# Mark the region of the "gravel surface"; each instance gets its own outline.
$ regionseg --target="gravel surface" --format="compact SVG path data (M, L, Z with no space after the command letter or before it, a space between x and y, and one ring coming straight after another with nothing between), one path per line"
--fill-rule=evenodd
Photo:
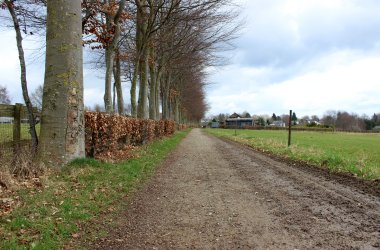
M103 230L107 231L108 235L84 244L90 249L240 249L380 249L380 198L377 192L369 192L351 178L335 177L327 172L279 161L245 147L221 140L205 134L199 129L194 129L180 144L176 151L172 153L156 173L130 200L128 206L112 226L104 224Z

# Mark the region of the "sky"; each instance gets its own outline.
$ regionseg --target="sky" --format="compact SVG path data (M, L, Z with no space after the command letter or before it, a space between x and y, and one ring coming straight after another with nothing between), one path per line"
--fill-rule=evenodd
M225 53L229 60L228 66L207 69L209 76L206 91L209 108L207 116L228 113L247 111L251 114L287 114L291 108L300 117L306 115L315 115L322 116L327 110L339 110L369 115L380 112L380 14L380 1L376 0L239 0L242 10L241 17L246 21L240 32L240 37L234 41L236 49ZM19 80L19 65L14 31L2 27L0 43L0 84L7 87L13 102L22 102L21 91ZM31 35L25 38L29 88L32 92L38 85L43 83L44 57L42 50L43 40ZM85 97L85 105L90 106L102 104L103 90L102 70L93 70L90 65L85 64L84 77ZM129 84L125 82L124 87L128 88ZM125 94L128 102L128 89Z
M251 114L286 114L291 109L299 115L322 115L328 110L343 110L356 113L360 115L364 113L369 115L380 112L380 14L380 1L376 0L250 0L242 2L243 15L245 19L245 26L235 44L236 48L231 54L230 65L212 71L210 76L212 85L208 87L207 96L210 107L209 114L230 113L247 111Z

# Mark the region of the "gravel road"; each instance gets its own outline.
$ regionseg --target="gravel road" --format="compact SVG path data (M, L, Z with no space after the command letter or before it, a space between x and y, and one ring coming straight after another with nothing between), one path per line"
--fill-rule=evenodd
M221 140L205 134L199 129L193 129L191 133L182 141L176 151L172 153L151 179L134 195L125 211L113 226L103 228L109 232L108 236L92 242L88 248L103 249L293 249L380 249L380 199L378 190L368 191L350 178L337 177L316 169L281 162L245 147Z

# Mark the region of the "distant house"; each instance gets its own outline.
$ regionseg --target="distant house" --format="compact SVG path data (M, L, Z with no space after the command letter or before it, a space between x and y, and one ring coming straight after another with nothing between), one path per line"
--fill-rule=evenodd
M12 124L14 119L13 117L0 117L0 124Z
M371 130L378 132L380 132L380 126L376 126Z
M253 118L244 118L239 115L240 114L234 113L230 116L230 117L226 119L225 123L225 127L228 128L239 128L250 127L254 125L254 123Z
M286 127L286 123L282 121L274 121L268 126L277 127Z
M307 124L321 125L321 123L317 121L313 120L311 120L307 122L309 123Z
M217 121L212 121L211 124L211 128L219 128L220 127L220 123Z

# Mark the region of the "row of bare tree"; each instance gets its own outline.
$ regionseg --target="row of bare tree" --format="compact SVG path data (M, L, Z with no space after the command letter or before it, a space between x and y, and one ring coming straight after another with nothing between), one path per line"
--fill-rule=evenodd
M39 156L55 162L64 162L84 154L83 95L83 45L91 48L105 67L104 86L104 105L106 112L124 114L123 81L130 81L131 116L140 118L161 119L173 119L178 122L189 121L199 121L203 116L207 108L204 91L206 80L205 68L219 64L217 53L231 46L230 42L236 34L238 25L233 22L237 12L231 11L232 3L228 0L84 0L80 1L64 0L4 0L0 5L1 9L8 10L15 30L21 69L21 82L24 99L30 114L30 128L33 140L33 148L39 148ZM28 92L26 76L26 66L22 44L23 35L46 34L45 78L43 92L40 143L37 139L31 101Z
M372 117L365 115L360 116L354 113L349 113L345 111L337 111L331 110L327 111L321 119L321 123L334 127L337 129L347 131L360 131L371 130L376 127L380 125L380 113L371 115Z
M84 44L94 50L93 56L97 56L101 66L105 67L104 83L104 106L106 112L124 114L125 110L123 92L127 90L122 88L122 81L130 81L130 97L131 115L135 117L155 119L173 119L177 121L181 119L198 120L203 116L207 107L204 96L205 74L204 69L219 63L217 53L225 49L231 48L230 42L235 36L239 25L234 21L237 15L233 9L231 0L81 0L82 28ZM20 34L16 41L22 41L22 31L26 34L45 34L47 0L6 0L4 4L12 15L14 26Z
M191 120L199 120L204 114L206 106L203 90L205 83L205 76L204 69L216 63L216 52L226 47L236 33L237 26L232 24L235 14L228 8L229 0L162 0L104 1L84 0L83 5L83 10L86 14L83 20L83 31L87 35L86 44L92 48L103 48L105 54L101 54L106 68L104 104L106 112L113 112L124 113L124 103L121 82L122 76L129 78L130 84L131 115L135 117L155 119L174 119L178 122L184 118Z

